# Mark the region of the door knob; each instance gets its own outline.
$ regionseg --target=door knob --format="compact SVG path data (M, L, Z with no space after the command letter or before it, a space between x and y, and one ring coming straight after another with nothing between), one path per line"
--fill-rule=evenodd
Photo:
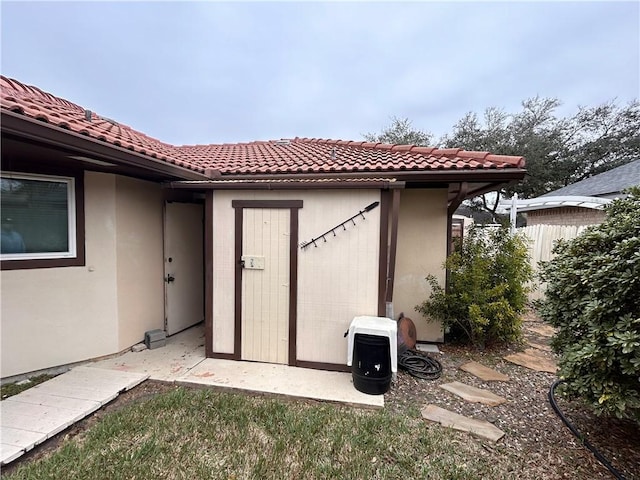
M175 277L171 274L168 274L165 280L168 283L174 282L175 281Z

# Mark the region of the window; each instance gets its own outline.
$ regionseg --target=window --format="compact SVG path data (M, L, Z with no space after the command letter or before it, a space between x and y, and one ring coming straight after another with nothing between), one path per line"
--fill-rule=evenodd
M78 186L82 188L81 177L75 176L54 176L26 173L3 173L0 182L1 206L1 230L0 253L3 269L12 268L38 268L77 265L84 265L84 251L82 238L77 227L78 212L82 210L77 203L78 197Z

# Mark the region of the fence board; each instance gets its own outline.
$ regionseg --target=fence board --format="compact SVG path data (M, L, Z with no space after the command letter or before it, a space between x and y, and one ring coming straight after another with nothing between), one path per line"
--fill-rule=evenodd
M538 265L540 261L549 261L552 257L552 250L556 241L560 239L571 239L576 237L589 226L557 225L546 225L540 224L519 228L518 231L525 234L531 241L529 248L531 259L531 264L536 274L539 270ZM544 284L535 281L536 290L528 296L531 301L541 298L544 294Z

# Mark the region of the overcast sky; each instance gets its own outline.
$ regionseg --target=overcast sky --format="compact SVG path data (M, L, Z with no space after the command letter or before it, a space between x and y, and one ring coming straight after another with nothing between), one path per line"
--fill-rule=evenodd
M562 100L561 115L572 115L579 105L593 106L615 98L621 104L640 97L640 2L537 2L499 3L379 2L279 3L257 2L11 2L2 0L2 74L59 96L163 141L177 145L218 143L300 137L360 140L366 132L378 133L394 116L411 119L415 128L443 135L468 111L481 112L492 105L516 113L522 100L538 95Z

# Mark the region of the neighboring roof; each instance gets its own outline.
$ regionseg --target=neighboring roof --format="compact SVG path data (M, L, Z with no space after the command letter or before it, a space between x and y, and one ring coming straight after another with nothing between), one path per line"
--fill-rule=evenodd
M629 163L583 180L559 189L548 193L541 196L542 198L551 196L555 197L564 196L612 197L629 187L640 185L640 159Z
M39 89L2 76L0 81L1 89L1 107L3 112L11 112L80 134L105 143L127 149L140 154L217 178L224 175L356 173L360 172L385 173L419 171L487 171L523 169L525 164L524 158L519 156L494 155L487 152L475 152L456 149L437 149L428 147L334 140L301 138L233 144L174 146L157 140L113 120L102 117L71 102L54 96Z

